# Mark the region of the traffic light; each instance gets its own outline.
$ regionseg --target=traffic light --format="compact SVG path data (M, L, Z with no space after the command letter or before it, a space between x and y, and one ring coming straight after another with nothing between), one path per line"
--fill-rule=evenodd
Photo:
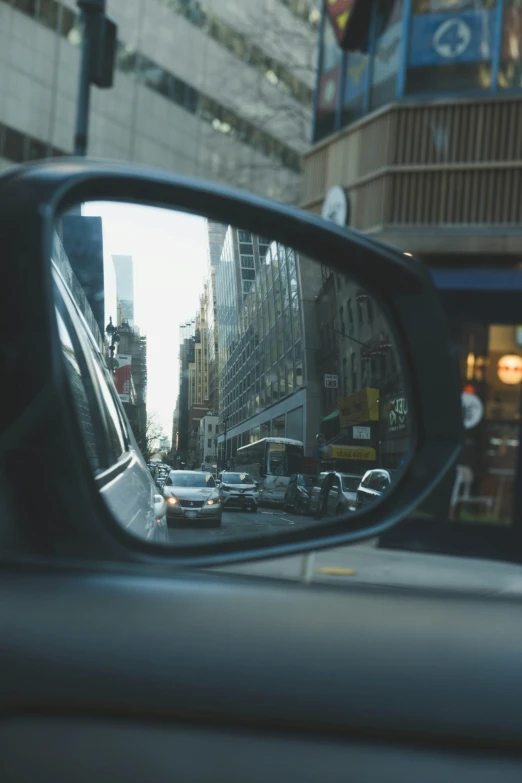
M117 41L117 25L113 20L103 14L96 14L93 19L92 42L92 55L90 65L89 79L91 83L100 88L110 88L113 84L115 57Z

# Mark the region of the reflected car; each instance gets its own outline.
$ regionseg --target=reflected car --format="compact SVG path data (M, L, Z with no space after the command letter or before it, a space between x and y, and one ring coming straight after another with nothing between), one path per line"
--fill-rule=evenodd
M311 493L309 510L313 517L317 519L323 516L325 503L325 492L328 488L330 482L326 482L327 477L333 474L333 471L327 471L321 473L317 476Z
M222 501L223 507L228 508L246 508L251 511L257 512L259 501L259 488L257 483L248 473L223 471L220 475L220 479L221 483L219 488Z
M168 527L200 525L216 527L221 526L222 518L222 504L219 490L212 475L198 471L171 471L163 487L163 493L167 506L167 523Z
M366 472L363 477L357 490L355 507L358 509L363 507L367 504L377 501L385 491L389 489L393 482L395 475L400 471L394 470L374 469Z
M312 490L316 481L317 476L306 474L295 474L290 477L288 486L285 493L284 502L284 506L285 510L299 514L308 514L310 509L310 502Z
M325 516L339 516L354 511L356 507L357 491L361 482L362 475L337 472L333 472L327 488L325 484L326 505L324 509Z

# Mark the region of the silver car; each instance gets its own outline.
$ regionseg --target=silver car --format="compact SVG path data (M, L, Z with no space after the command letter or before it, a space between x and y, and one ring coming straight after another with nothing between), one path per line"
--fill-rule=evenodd
M167 506L167 523L168 527L202 524L206 526L220 527L222 519L222 504L219 490L211 473L184 470L186 471L171 471L163 487L163 493Z
M259 501L259 488L257 483L248 473L223 471L220 475L220 493L224 507L228 507L246 508L253 512L257 512Z

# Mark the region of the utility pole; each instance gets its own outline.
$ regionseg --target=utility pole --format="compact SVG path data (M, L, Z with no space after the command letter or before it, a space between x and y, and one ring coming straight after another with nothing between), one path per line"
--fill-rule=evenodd
M227 470L228 466L227 463L227 428L228 416L224 416L223 418L224 434L224 444L225 448L224 463L224 470Z
M78 92L74 146L74 155L79 156L87 155L88 139L88 130L90 103L90 87L92 83L102 89L112 87L117 36L117 25L105 15L105 0L77 0L77 4L80 10L82 29L82 45Z

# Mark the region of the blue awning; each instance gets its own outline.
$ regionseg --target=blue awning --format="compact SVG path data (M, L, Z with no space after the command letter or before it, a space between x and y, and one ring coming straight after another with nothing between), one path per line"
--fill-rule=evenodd
M466 291L487 291L504 292L522 291L522 270L512 269L468 268L432 268L430 272L436 287L441 290Z

